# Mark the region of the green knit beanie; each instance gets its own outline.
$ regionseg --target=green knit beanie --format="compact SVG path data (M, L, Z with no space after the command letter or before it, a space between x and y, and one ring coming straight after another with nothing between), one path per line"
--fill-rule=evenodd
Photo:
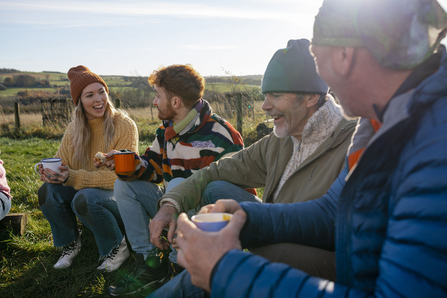
M430 57L445 36L447 25L447 15L436 0L325 0L315 20L312 44L322 46L334 46L363 47L367 49L382 66L393 69L412 69Z
M262 93L270 93L274 92L289 93L327 94L328 87L325 83L319 76L316 71L314 60L309 51L309 41L306 39L299 40L290 40L286 48L278 50L271 59L264 74L261 87Z

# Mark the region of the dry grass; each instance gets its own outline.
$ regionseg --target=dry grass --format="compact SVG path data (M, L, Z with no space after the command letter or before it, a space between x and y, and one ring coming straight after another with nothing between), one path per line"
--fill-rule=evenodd
M0 136L21 139L33 137L48 139L61 139L66 129L65 125L56 125L42 126L42 117L40 113L20 113L20 131L15 130L15 120L13 114L5 114L0 107ZM155 132L161 121L157 118L158 113L156 108L152 107L143 107L141 108L123 108L135 122L139 131L140 141L146 142L151 145L155 138ZM252 107L243 117L242 135L246 146L250 145L257 140L256 127L259 123L263 122L268 118L262 108L262 101L256 101L254 104L254 114ZM226 106L222 103L216 101L211 104L213 111L228 121L236 128L237 122L236 111L232 108L228 109L228 105ZM266 126L270 126L268 122Z
M136 108L122 109L127 112L132 119L140 121L146 120L146 121L151 119L151 112L149 107L143 108ZM34 125L38 125L42 124L42 117L41 113L20 113L20 122L21 126ZM14 124L15 122L14 114L4 114L0 108L0 125L5 124ZM159 122L158 121L156 109L153 109L155 121Z
M37 125L42 124L42 115L39 113L32 113L28 114L20 114L20 124L23 125ZM15 121L14 114L4 114L4 113L0 111L0 125L3 124L14 124Z
M160 121L157 116L157 109L154 107L145 107L142 107L138 108L127 108L121 109L127 112L129 116L137 122L141 121L158 122Z

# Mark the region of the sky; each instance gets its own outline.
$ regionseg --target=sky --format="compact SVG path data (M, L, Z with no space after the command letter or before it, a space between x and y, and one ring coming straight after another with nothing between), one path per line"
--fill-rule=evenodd
M192 64L203 76L242 75L253 75L262 74L275 51L286 46L289 39L311 38L314 18L324 0L228 0L222 1L200 0L153 1L133 0L78 0L74 1L57 0L0 0L0 68L12 68L24 71L57 71L65 73L72 67L85 64L92 71L100 75L147 76L159 67L174 64ZM447 0L438 0L443 7L447 8Z

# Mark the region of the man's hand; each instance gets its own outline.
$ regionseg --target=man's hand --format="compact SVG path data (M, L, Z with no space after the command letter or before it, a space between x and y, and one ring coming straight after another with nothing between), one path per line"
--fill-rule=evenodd
M194 285L203 288L210 293L210 279L213 268L226 252L233 249L241 249L241 244L239 240L239 234L244 225L246 218L246 213L241 209L236 211L226 227L218 232L204 232L199 229L190 221L185 213L180 214L178 221L178 228L176 241L178 246L178 263L187 269L191 276L191 280Z
M161 249L166 250L173 241L174 236L177 224L177 212L176 208L170 205L162 205L157 213L151 221L149 225L150 235L150 241L156 246ZM159 237L162 233L165 228L169 228L167 242Z
M101 163L97 161L94 162L94 166L97 168L104 166L109 170L112 171L115 169L115 163L114 156L115 152L119 152L116 150L111 150L110 152L106 154L106 161L103 163Z

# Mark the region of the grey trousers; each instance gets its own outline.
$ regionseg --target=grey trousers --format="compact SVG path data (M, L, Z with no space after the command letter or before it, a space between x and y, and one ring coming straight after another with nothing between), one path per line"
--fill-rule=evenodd
M326 279L333 281L336 281L336 271L335 252L330 251L304 245L291 243L279 243L251 249L250 252L261 256L273 262L277 262L284 263L308 273L309 275Z

